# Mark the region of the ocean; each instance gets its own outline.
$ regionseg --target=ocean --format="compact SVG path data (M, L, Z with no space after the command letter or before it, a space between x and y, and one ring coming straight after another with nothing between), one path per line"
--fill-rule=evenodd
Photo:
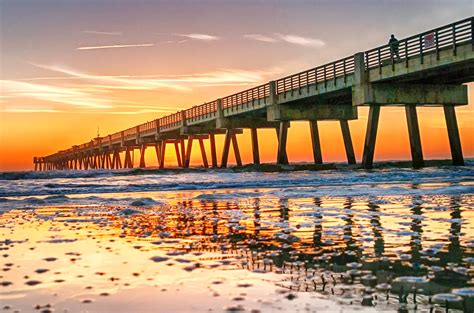
M465 167L452 167L445 163L416 170L393 163L383 164L371 171L340 165L320 171L302 170L296 167L236 169L145 170L21 172L0 173L0 309L10 312L272 312L428 311L471 312L474 308L474 160L467 160Z

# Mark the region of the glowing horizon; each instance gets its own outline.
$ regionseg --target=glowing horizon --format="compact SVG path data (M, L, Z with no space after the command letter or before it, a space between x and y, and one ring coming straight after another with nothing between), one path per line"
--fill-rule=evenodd
M324 1L296 6L284 2L274 8L261 4L225 4L217 8L211 8L211 2L189 5L161 3L135 5L123 2L111 13L107 12L108 4L92 3L82 8L73 2L60 8L54 8L55 0L36 5L31 1L5 1L1 23L10 29L2 32L4 49L0 85L0 141L0 170L32 170L32 156L44 156L88 141L96 136L97 128L104 134L110 134L177 111L262 84L275 79L384 44L392 31L400 38L465 18L465 9L433 4L430 18L419 14L427 7L417 4L406 10L407 21L401 22L389 15L392 3L370 9L346 3L338 6ZM410 158L404 111L396 108L383 108L375 158L379 160ZM449 158L450 154L442 109L420 108L420 126L425 158ZM205 18L194 20L190 17L193 9L222 22L223 18L218 13L233 9L237 17L251 10L266 15L277 14L289 18L286 25L274 20L262 22L257 15L248 16L248 25L218 28ZM338 122L321 122L320 132L324 161L344 161L345 156ZM308 126L295 121L289 131L288 153L290 161L312 161ZM456 108L464 156L474 157L473 126L473 85L469 84L469 105ZM377 13L378 30L356 22L345 25L337 24L326 32L319 31L335 12L344 17L349 6L364 16ZM368 110L360 108L359 120L350 122L356 157L360 162ZM89 22L74 20L68 26L60 24L76 10L85 15L95 11L112 18L130 11L130 19L121 23L93 16ZM274 131L263 130L258 133L266 142L260 145L262 162L275 162L276 138ZM243 162L251 162L249 133L245 132L239 139ZM23 26L14 16L28 17L36 9L41 13ZM191 163L200 164L199 150L195 149ZM308 11L319 15L322 21L314 21ZM367 38L356 38L359 32L368 32ZM153 156L147 154L147 162L154 166ZM133 24L141 14L141 28ZM57 30L48 38L43 31ZM174 162L174 156L167 153L167 161ZM384 140L394 133L398 134L388 142ZM223 145L218 139L218 153ZM155 14L164 19L157 20ZM27 40L26 33L33 39Z

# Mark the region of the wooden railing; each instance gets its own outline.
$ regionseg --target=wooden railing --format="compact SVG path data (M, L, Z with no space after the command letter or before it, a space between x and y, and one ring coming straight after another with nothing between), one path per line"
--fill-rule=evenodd
M269 83L267 83L235 94L222 98L222 108L224 109L236 107L240 105L247 104L251 103L254 100L258 100L270 96L270 87Z
M86 142L88 143L84 143L78 146L78 149L80 150L87 149L85 148L89 147L90 142Z
M129 128L123 131L123 135L124 137L133 136L137 134L137 130L136 126Z
M140 134L152 131L152 130L156 130L156 125L157 121L155 120L151 121L149 121L145 123L141 124L138 126Z
M311 85L321 82L326 84L330 80L335 79L342 76L345 80L348 74L354 73L354 57L352 56L320 66L295 74L276 80L276 90L278 95L290 91L298 90L305 87L307 88Z
M160 129L162 128L166 129L176 127L182 124L182 114L180 110L179 112L169 115L162 117L159 119Z
M213 100L215 101L208 102L201 105L191 107L191 108L185 110L185 114L186 118L191 120L198 119L204 117L212 117L216 115L217 111L217 106L218 100Z
M398 56L388 44L364 52L365 65L366 69L381 68L388 63L393 65L397 62L404 62L408 66L408 60L418 56L423 64L425 54L437 53L438 58L440 50L450 47L455 55L458 46L469 42L474 46L474 18L470 17L460 21L415 35L398 41ZM295 74L276 80L276 94L285 94L289 92L300 91L304 88L321 83L326 85L329 81L343 78L345 83L348 75L355 72L354 56L351 56ZM270 83L261 85L226 97L221 99L222 109L230 109L245 106L252 108L255 100L265 99L270 96ZM187 109L184 113L186 119L195 120L216 116L218 100L210 102ZM182 112L179 112L159 118L159 129L167 130L183 125ZM139 125L139 133L147 132L156 127L156 120ZM138 127L133 127L123 131L124 136L136 135ZM91 141L77 146L79 151L90 147ZM123 132L118 132L111 135L112 141L121 138Z
M422 64L427 53L436 53L438 58L440 50L448 47L452 48L455 54L458 45L470 42L474 44L474 35L473 30L474 18L472 17L454 23L415 35L398 41L398 49L391 49L388 44L369 50L365 52L365 65L367 69L379 67L380 71L382 66L388 63L394 64L403 60L408 68L408 60L413 57L419 57ZM398 54L394 51L397 50Z
M117 132L111 135L111 140L113 141L117 140L121 138L121 132Z

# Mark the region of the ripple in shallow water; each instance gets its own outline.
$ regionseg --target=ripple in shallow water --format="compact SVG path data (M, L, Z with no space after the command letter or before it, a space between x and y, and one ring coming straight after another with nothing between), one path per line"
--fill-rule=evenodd
M289 198L266 198L223 200L197 198L191 195L184 200L179 197L151 208L134 210L132 214L123 214L125 207L97 207L43 208L30 211L11 211L0 216L0 234L5 240L0 243L6 261L2 282L2 296L14 310L25 307L25 301L8 295L23 291L33 300L48 291L47 301L52 302L55 312L63 309L101 311L125 297L139 301L129 303L127 308L130 312L139 305L152 308L159 302L164 310L177 306L189 311L198 302L200 309L257 311L280 310L284 311L309 308L322 311L356 308L360 310L372 308L392 310L417 308L421 310L448 306L450 310L461 310L472 305L474 212L472 196L398 197L369 198L365 197ZM32 284L26 292L23 284ZM53 299L67 299L59 303ZM49 240L58 240L53 246Z

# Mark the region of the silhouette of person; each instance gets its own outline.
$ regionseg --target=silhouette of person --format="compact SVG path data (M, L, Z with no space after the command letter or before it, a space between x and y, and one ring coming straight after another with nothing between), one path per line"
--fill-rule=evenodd
M392 60L396 55L397 60L400 60L399 51L399 41L395 37L393 33L390 38L388 43L390 50Z

